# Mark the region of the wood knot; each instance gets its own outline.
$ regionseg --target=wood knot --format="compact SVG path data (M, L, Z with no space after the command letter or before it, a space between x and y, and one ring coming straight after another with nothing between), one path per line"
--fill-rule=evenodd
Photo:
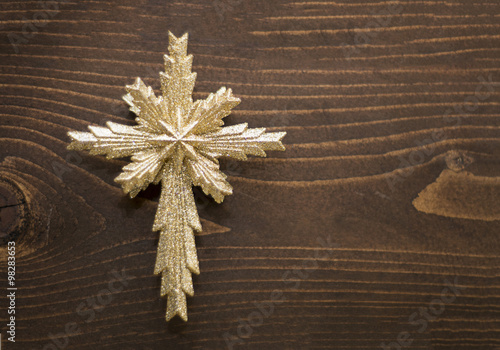
M457 172L462 171L469 166L474 162L474 158L462 151L453 150L447 153L445 159L446 164L449 169Z
M4 178L0 178L0 246L7 245L7 242L16 240L20 237L22 233L27 231L29 220L29 213L27 200L23 192L15 182Z

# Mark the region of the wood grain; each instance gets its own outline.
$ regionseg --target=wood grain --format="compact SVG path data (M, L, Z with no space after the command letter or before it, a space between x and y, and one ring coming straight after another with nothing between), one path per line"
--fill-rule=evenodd
M86 1L46 2L28 1L3 1L0 6L0 207L2 292L6 288L6 242L16 241L17 263L16 344L6 342L7 298L1 298L2 345L7 349L376 349L395 343L404 331L412 341L402 349L495 349L500 347L499 213L500 141L500 3L496 1L283 1L246 0L184 1ZM195 296L188 300L189 323L163 321L166 300L159 297L160 278L152 274L158 238L151 230L160 188L152 187L131 201L113 181L126 162L66 151L68 130L85 130L88 124L101 125L108 120L133 125L133 117L120 97L138 75L157 92L169 30L178 35L187 31L198 77L194 98L203 98L225 85L243 101L227 119L227 124L249 122L250 126L287 131L286 152L271 152L268 158L240 162L222 161L235 192L220 205L195 190L204 232L197 239L201 275L194 278ZM452 302L439 304L447 290L447 280L463 288ZM440 310L426 322L419 313L431 306ZM48 20L34 30L26 26L45 13ZM13 34L25 39L16 48L9 41ZM121 283L112 273L115 269L126 276ZM79 334L69 334L67 325L76 325ZM273 303L277 291L283 301ZM273 304L261 310L258 303Z

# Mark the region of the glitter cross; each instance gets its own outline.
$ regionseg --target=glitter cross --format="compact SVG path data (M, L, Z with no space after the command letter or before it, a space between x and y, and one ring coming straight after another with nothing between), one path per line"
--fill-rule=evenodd
M223 120L240 101L232 95L231 89L221 88L204 100L192 101L192 94L197 74L192 72L193 55L187 55L188 34L178 38L169 32L169 55L164 55L166 72L160 72L162 96L156 97L151 87L147 86L138 77L133 85L126 86L128 94L122 97L128 103L138 125L130 126L109 122L105 123L107 127L89 126L90 132L72 131L68 133L73 142L67 148L74 150L87 150L94 155L105 155L109 158L131 157L131 162L123 167L123 172L115 179L132 198L151 184L161 183L162 190L152 231L160 231L154 274L162 274L161 295L167 297L166 321L177 315L187 322L186 295L194 295L192 273L199 274L199 265L193 232L202 230L191 186L200 186L205 193L212 196L219 204L225 196L232 193L232 187L226 180L226 175L220 170L217 158L224 156L246 161L248 155L266 157L265 150L285 150L280 140L285 136L285 132L266 133L264 128L249 129L246 123L223 127Z

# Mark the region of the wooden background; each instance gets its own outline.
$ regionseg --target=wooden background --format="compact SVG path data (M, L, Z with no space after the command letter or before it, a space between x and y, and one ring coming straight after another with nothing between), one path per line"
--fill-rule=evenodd
M179 1L142 0L76 1L2 1L0 7L0 206L2 295L6 288L6 241L17 241L17 343L6 343L7 299L2 297L0 319L5 349L230 349L233 343L235 349L382 349L381 344L395 342L401 332L414 341L403 349L495 349L500 347L499 215L500 181L500 2L494 0L364 1L207 0ZM267 159L223 163L235 193L219 205L195 191L204 230L197 238L201 275L194 278L195 296L188 300L189 323L163 321L167 301L159 296L160 278L153 275L157 235L151 231L160 188L152 187L131 201L113 181L126 162L66 151L67 132L110 121L134 124L123 100L124 86L140 76L157 91L170 29L176 36L188 31L198 79L194 98L203 98L221 86L231 87L242 102L227 120L227 125L248 121L251 126L287 131L285 152L272 152ZM410 325L409 316L437 303L449 279L466 288L422 329L425 322ZM255 303L270 302L275 289L285 299L264 315ZM126 275L119 291L107 293L114 269ZM482 101L475 103L481 77L492 82L481 90ZM434 135L445 136L426 148L423 144ZM79 334L69 334L67 327L78 327ZM9 41L16 37L17 50ZM33 23L46 15L48 21Z

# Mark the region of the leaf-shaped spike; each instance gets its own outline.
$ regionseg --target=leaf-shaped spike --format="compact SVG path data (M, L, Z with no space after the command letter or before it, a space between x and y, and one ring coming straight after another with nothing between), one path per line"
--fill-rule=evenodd
M77 150L87 150L94 155L105 155L109 158L116 158L130 156L138 152L150 149L153 147L149 141L149 135L142 132L133 127L124 125L117 127L120 124L110 123L107 128L99 126L89 126L90 133L86 132L68 132L72 142L67 148ZM109 129L110 125L113 129Z
M193 104L192 95L196 79L196 73L191 72L193 59L193 55L187 55L187 49L188 33L184 34L182 37L178 38L169 31L169 55L164 55L165 63L165 72L160 73L161 86L163 97L166 107L170 111L177 111L179 108L185 118Z
M232 186L225 180L227 176L219 170L219 165L211 161L198 153L196 160L187 159L187 169L194 185L200 186L205 194L210 195L214 198L216 202L221 203L226 195L232 194Z
M162 107L162 100L156 97L152 88L144 84L144 82L139 78L137 78L133 85L127 85L126 87L128 94L124 95L123 98L129 105L131 111L137 115L136 122L146 128L149 132L158 133L164 130L158 125L158 121L162 119L165 113Z
M153 230L160 230L160 236L154 274L162 274L162 282L161 295L168 295L166 319L168 320L177 315L187 321L187 310L185 294L193 295L194 291L192 283L191 273L199 274L199 268L194 238L193 229L201 230L201 227L195 205L190 182L185 169L179 173L172 164L170 163L164 166L162 185L162 191Z
M115 182L120 183L125 193L129 193L132 198L136 196L141 191L148 187L156 178L163 165L160 159L161 154L153 150L141 153L140 153L132 158L132 162L123 167L123 171L119 176L115 178ZM170 149L174 146L170 145Z
M242 101L232 95L232 90L222 87L214 94L210 94L201 104L199 109L190 118L190 123L193 125L191 131L192 134L203 134L218 130L218 128L224 124L222 119L230 114L232 109Z
M246 155L251 155L265 157L266 155L265 150L283 150L285 149L280 140L285 136L286 132L269 133L265 133L265 128L257 128L247 129L246 123L232 126L220 128L218 131L206 134L201 142L194 141L193 145L200 148L216 157L224 156L242 160L246 160Z

